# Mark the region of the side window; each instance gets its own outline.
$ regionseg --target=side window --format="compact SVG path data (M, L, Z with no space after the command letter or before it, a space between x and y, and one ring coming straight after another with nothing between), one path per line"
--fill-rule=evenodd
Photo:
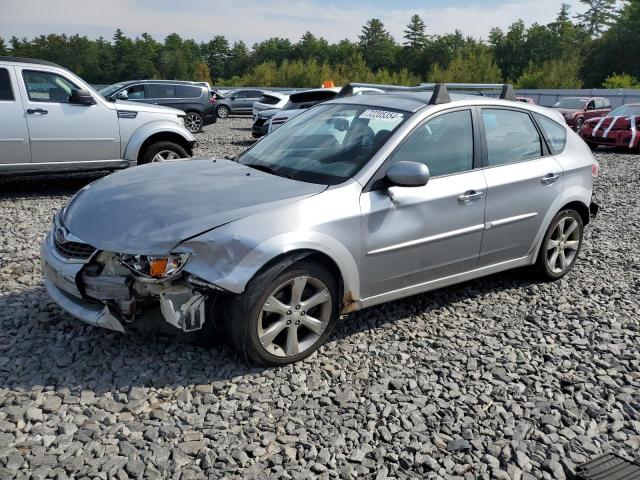
M540 127L552 153L557 154L561 153L565 148L567 137L567 133L565 127L543 115L534 112L534 116Z
M130 100L137 100L144 99L145 97L145 92L144 85L135 85L126 89L129 101Z
M183 85L176 85L175 88L177 98L199 98L202 94L202 88L193 86Z
M249 91L249 98L260 98L262 94L260 91L255 91L255 90L253 91Z
M234 96L238 99L243 99L248 98L248 91L237 91Z
M483 109L482 114L485 130L488 154L488 166L496 166L538 158L542 155L542 146L541 139L528 113L510 110L494 109Z
M596 109L595 108L595 103L592 99L592 101L588 102L586 109L587 111Z
M4 68L0 68L0 101L10 101L14 100L14 97L12 89L11 81L8 70Z
M391 162L404 161L410 161L424 163L429 169L431 176L447 175L467 171L473 169L473 130L471 113L468 109L439 115L419 127L409 137L392 155Z
M175 92L174 86L170 84L148 84L147 88L149 93L149 98L154 99L176 98Z
M596 109L600 109L604 108L604 101L601 99L596 99L595 102L595 107Z
M611 108L611 105L609 100L608 99L604 99L603 102L603 108Z
M33 71L24 71L22 73L29 100L32 102L69 103L69 97L74 89L79 88L64 77L59 75L47 72Z

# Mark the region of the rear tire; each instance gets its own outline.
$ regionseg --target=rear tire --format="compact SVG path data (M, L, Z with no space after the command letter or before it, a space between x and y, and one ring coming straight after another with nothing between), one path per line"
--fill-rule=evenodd
M140 165L149 163L160 162L166 160L185 158L189 158L189 155L183 147L173 142L167 141L162 141L152 144L147 147L142 154L138 163Z
M576 261L583 242L584 227L582 218L579 213L571 209L567 209L559 212L553 219L543 239L538 255L535 268L543 278L553 281L561 278L572 269Z
M313 262L302 260L283 270L281 262L260 273L250 281L243 294L229 298L225 307L226 330L235 348L253 362L266 366L275 366L296 362L309 356L324 343L334 327L338 309L337 294L338 290L336 280L326 268Z
M226 106L225 105L221 105L216 110L218 118L226 118L228 117L230 113L230 109Z
M203 129L204 121L202 115L196 112L187 112L185 120L185 127L190 133L194 134L199 132Z
M580 132L581 128L584 123L584 119L582 118L578 118L576 122L576 132Z

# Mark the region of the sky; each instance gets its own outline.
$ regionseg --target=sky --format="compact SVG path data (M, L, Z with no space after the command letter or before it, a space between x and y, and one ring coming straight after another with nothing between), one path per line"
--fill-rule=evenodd
M397 41L402 41L403 31L411 16L417 13L426 21L428 33L435 34L449 33L459 28L465 35L486 39L491 28L497 26L505 29L517 19L523 19L526 24L552 22L559 10L563 0L376 0L366 1L344 0L89 0L0 0L0 36L6 40L12 36L31 38L41 34L53 33L80 34L95 38L102 36L110 40L116 28L122 29L126 35L134 37L148 31L157 41L174 32L197 41L205 41L220 33L232 41L243 40L249 45L270 37L284 37L296 42L307 30L334 43L344 38L356 40L363 24L370 18L380 18ZM580 0L564 0L573 6L572 12L580 11Z

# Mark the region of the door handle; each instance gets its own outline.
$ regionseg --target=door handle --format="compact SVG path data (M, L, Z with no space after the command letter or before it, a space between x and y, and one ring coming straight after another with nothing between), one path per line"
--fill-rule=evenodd
M39 109L27 109L26 112L27 114L34 115L44 115L48 114L48 111L43 109L37 108Z
M458 197L458 202L462 205L469 205L473 203L479 199L484 196L484 192L480 192L473 190L469 190L463 194Z
M550 185L554 183L558 180L559 176L559 175L554 173L550 173L541 178L541 183L545 185Z

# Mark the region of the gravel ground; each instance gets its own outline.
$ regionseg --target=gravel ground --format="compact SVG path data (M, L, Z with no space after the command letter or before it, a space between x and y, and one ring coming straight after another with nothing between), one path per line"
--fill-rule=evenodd
M305 362L271 370L247 366L222 344L207 348L137 336L125 336L81 324L62 312L47 296L42 285L38 255L39 241L50 224L52 213L96 174L0 179L0 478L91 477L269 477L276 478L341 477L563 479L565 470L607 451L631 457L640 449L640 208L636 197L640 178L640 156L621 153L600 153L599 197L604 209L589 230L579 262L567 278L555 283L536 283L523 271L506 273L363 311L338 326L328 344ZM248 119L232 118L207 128L199 137L198 154L230 154L251 145Z

